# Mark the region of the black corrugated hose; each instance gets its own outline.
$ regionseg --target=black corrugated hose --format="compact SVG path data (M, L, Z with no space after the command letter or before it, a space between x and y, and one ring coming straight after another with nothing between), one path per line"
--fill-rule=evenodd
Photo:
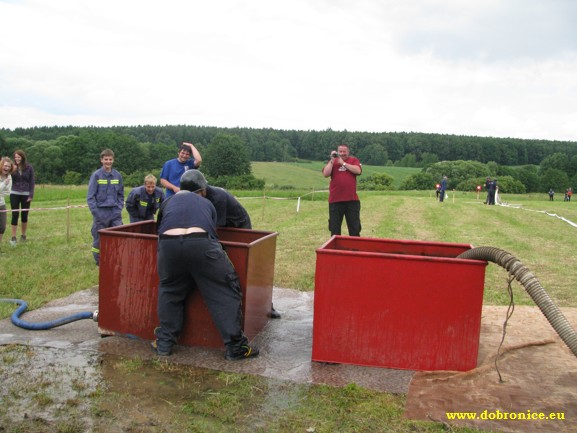
M489 261L497 264L504 268L522 285L557 333L577 358L577 333L560 310L554 303L548 294L537 279L522 262L506 251L492 247L477 247L466 251L456 258Z

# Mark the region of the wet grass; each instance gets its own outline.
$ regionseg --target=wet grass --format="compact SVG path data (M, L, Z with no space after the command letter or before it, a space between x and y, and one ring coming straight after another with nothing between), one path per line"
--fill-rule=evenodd
M229 373L172 364L162 360L144 360L106 355L94 358L86 365L70 366L59 349L8 345L0 348L0 374L3 379L0 412L0 432L52 433L75 432L115 433L262 432L292 433L297 432L332 433L393 432L408 433L443 432L448 430L444 423L412 421L403 418L405 396L372 391L352 384L339 388L321 385L299 384L264 377ZM474 430L463 428L450 428L451 432L466 433Z
M139 370L126 369L125 363L132 365L132 360L107 357L103 366L104 376L109 386L106 399L98 403L105 417L125 426L125 431L154 432L168 431L176 433L185 432L280 432L350 433L357 432L445 432L445 426L439 423L410 421L402 418L405 396L370 391L353 384L340 388L325 386L297 384L263 377L220 372L204 369L177 366L157 361L145 361ZM118 417L121 407L130 422L128 426ZM467 429L452 429L458 433L472 431ZM148 392L150 387L156 388L153 395ZM111 393L115 398L107 397Z

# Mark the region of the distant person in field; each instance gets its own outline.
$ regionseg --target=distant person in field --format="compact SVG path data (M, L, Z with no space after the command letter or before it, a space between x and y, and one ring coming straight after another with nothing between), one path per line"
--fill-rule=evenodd
M14 164L12 174L12 190L10 194L10 201L12 210L11 225L11 239L10 244L15 247L17 243L17 233L18 221L20 214L19 210L22 209L21 216L21 234L20 241L24 243L27 239L28 211L34 196L35 184L35 176L33 168L27 161L26 155L23 150L16 150L14 154Z
M495 205L495 202L497 190L497 179L494 179L489 182L488 187L488 205Z
M135 188L130 192L126 201L126 207L131 223L142 221L153 220L160 206L164 199L164 194L163 189L157 186L157 179L154 175L150 174L144 178L144 185Z
M0 162L0 244L6 229L7 221L6 202L4 197L9 197L11 192L12 186L12 179L11 174L13 170L13 164L9 157L3 157Z
M439 200L440 202L444 202L445 197L446 193L448 179L446 175L444 175L442 180L440 184L440 195Z
M160 174L160 180L161 184L166 190L166 198L171 196L180 191L180 180L183 173L190 169L198 169L202 162L202 158L196 147L191 143L183 142L179 150L177 158L169 160L164 164Z
M554 191L551 187L548 193L549 197L550 202L551 201L554 201Z
M87 196L87 202L93 217L93 223L91 231L93 239L92 252L96 265L99 265L100 253L100 247L99 230L122 225L122 210L124 206L124 188L122 176L118 171L112 168L114 161L114 153L111 149L106 149L101 152L100 159L102 167L94 172L90 177Z
M329 186L329 230L332 235L340 235L343 218L346 220L349 236L360 236L361 228L360 212L361 206L360 200L357 194L357 177L362 174L362 166L360 162L356 157L351 156L348 144L340 144L337 151L333 151L330 156L329 160L322 170L323 176L331 178Z

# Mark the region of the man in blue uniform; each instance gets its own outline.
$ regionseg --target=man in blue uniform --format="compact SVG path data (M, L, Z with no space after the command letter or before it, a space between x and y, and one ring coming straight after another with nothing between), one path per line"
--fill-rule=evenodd
M92 252L96 265L99 265L100 249L100 242L98 230L102 229L122 225L122 210L124 206L124 189L122 176L118 171L112 168L114 160L114 153L111 149L106 149L101 152L100 159L103 166L94 172L90 177L87 196L87 203L93 217L93 223L91 231L93 239Z
M152 346L158 355L169 356L183 327L185 300L195 283L203 298L217 329L221 335L226 349L224 357L228 360L239 360L257 356L259 352L257 348L250 346L241 328L242 313L241 306L242 295L238 275L218 240L216 230L216 211L213 205L201 195L207 188L206 178L197 170L189 170L183 174L180 183L181 190L171 197L166 199L159 212L157 223L159 236L158 247L158 271L159 279L158 302L158 313L160 326L154 330L157 337Z
M164 194L161 188L156 186L157 179L154 175L150 174L144 178L144 185L135 188L130 192L126 201L126 208L129 214L131 224L132 223L141 221L154 220L155 215L164 199Z
M167 198L173 195L180 190L180 179L184 172L191 169L197 169L201 166L202 159L200 154L196 148L192 143L183 142L180 148L177 158L169 160L164 164L160 174L160 180L161 184L166 190L166 196Z

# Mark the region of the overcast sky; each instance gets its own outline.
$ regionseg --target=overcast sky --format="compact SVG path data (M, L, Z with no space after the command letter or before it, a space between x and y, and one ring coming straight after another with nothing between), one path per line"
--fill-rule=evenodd
M273 0L0 0L0 128L63 125L95 126L188 124L208 126L394 132L404 131L577 141L577 0L286 0L281 2Z

